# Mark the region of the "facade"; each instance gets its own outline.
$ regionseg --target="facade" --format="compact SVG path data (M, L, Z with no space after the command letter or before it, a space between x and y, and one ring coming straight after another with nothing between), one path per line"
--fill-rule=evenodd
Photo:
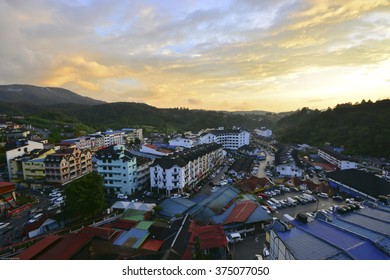
M323 147L318 149L318 154L321 158L334 165L339 169L341 170L350 169L356 169L357 167L357 163L350 158L333 150L329 147Z
M25 154L30 152L35 149L43 149L44 147L42 143L31 141L23 141L20 146L14 149L7 151L6 152L6 159L8 168L8 172L9 178L12 178L11 167L10 161L15 158L18 157L25 155Z
M108 130L104 132L98 132L77 138L69 139L61 141L61 144L74 144L79 150L88 149L92 151L96 151L112 145L124 145L132 142L137 138L143 140L142 129L136 129L126 128L118 131Z
M150 184L152 189L155 188L169 192L173 190L182 191L184 187L192 188L212 170L216 166L220 165L223 159L222 146L215 143L207 144L197 146L191 149L188 149L160 159L156 159L150 168Z
M290 147L286 146L280 145L278 150L275 154L275 165L277 174L281 176L291 176L289 177L298 176L298 177L302 176L302 165L298 157L298 151Z
M153 162L154 161L150 159L145 157L138 156L136 157L137 171L137 189L140 190L149 186L150 180L150 167Z
M194 147L195 142L191 139L184 138L180 137L179 137L169 140L169 145L172 146L177 146L186 148L190 148Z
M45 162L46 182L52 183L65 184L91 172L92 170L92 153L88 150L82 150L75 148L66 149L60 150L55 153L49 155L45 158Z
M23 176L24 181L28 180L40 180L45 179L46 174L45 171L45 158L41 158L37 159L34 159L22 162Z
M43 160L46 156L55 152L54 149L35 149L23 155L10 160L10 165L11 175L10 179L13 181L21 181L22 179L26 180L25 176L25 172L30 173L27 175L34 177L35 170L37 173L37 177L40 179L44 178L44 163L42 171L42 163L36 163ZM36 165L31 163L26 165L26 163L32 161L30 160L35 160ZM30 167L25 170L25 168L27 165ZM41 176L43 171L43 177Z
M200 136L200 143L205 144L213 143L221 144L225 149L236 150L241 147L245 145L249 145L250 137L250 133L242 130L234 129L226 130L223 129L219 130L214 130L204 134Z
M264 137L268 138L272 136L272 130L268 129L264 127L259 128L261 129L255 129L254 132L258 135L262 137Z
M131 194L138 190L137 171L137 166L136 157L126 150L124 145L113 145L96 152L97 164L97 172L104 177L104 185L106 188L108 193L121 193L130 195Z

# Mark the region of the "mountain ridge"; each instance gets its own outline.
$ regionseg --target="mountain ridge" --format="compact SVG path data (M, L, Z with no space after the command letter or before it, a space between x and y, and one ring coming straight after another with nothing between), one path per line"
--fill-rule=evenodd
M83 96L69 90L63 88L55 87L41 87L33 85L21 84L10 84L8 85L0 85L0 102L12 103L27 104L39 105L41 106L58 104L71 103L85 105L94 105L103 104L107 102L93 99L89 97Z

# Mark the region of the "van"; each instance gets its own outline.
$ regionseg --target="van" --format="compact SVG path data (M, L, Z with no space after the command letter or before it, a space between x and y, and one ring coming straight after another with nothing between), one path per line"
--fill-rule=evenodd
M289 201L292 206L296 206L298 203L296 200L290 197L285 198Z
M243 240L240 233L231 233L226 236L228 243L234 243L239 242Z
M272 201L274 203L277 208L281 208L282 206L280 202L280 201L277 200L273 198L271 198L270 201Z

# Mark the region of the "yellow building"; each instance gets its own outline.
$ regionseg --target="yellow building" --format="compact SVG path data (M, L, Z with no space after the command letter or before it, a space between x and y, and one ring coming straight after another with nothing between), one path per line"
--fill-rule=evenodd
M23 174L23 179L25 180L29 180L44 179L45 177L45 158L37 158L39 159L34 159L22 162Z

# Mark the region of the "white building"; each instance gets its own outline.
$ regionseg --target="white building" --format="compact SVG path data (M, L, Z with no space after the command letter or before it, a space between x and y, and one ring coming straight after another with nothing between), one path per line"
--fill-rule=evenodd
M137 172L137 168L136 157L129 152L125 149L124 145L117 145L113 146L110 146L101 150L96 153L97 163L97 172L104 177L104 185L107 189L108 192L113 194L116 193L131 194L138 190Z
M275 165L277 174L281 176L287 176L291 177L295 176L300 177L302 176L302 171L303 167L298 157L298 151L290 147L284 146L280 146L278 151L275 154Z
M249 145L250 137L250 133L245 131L236 129L224 130L214 130L204 134L200 136L200 143L204 144L215 143L221 144L225 149L237 150L239 148L245 145Z
M78 137L79 138L68 139L61 141L61 144L74 144L78 148L82 150L85 149L89 149L93 151L96 151L103 148L114 145L125 145L125 144L135 140L136 138L142 140L143 138L142 129L124 128L126 129L118 130L119 131L108 130L104 132L98 132L84 136Z
M43 149L44 145L42 143L31 141L23 141L20 146L14 149L7 151L6 152L6 158L9 178L12 178L11 166L10 161L15 158L18 157L22 156L30 152L35 149Z
M268 129L264 127L259 128L261 129L255 129L254 132L258 135L262 137L264 137L268 138L272 136L272 130Z
M184 187L192 188L203 178L208 175L211 170L216 166L220 165L223 159L222 146L213 142L212 144L206 144L197 146L193 148L176 153L172 155L155 160L150 169L150 179L151 189L155 188L166 191L169 193L173 190L177 190L181 193Z
M180 137L176 137L176 138L169 140L169 145L172 146L177 146L181 147L190 148L194 147L194 141L191 139L184 138Z
M144 153L149 154L160 156L166 156L174 153L173 151L166 149L161 149L154 145L145 143L147 144L143 144L140 150L140 152Z
M357 167L357 163L351 158L337 152L333 150L329 147L323 147L318 149L318 154L321 158L334 165L339 169L341 170L350 169L356 169Z

